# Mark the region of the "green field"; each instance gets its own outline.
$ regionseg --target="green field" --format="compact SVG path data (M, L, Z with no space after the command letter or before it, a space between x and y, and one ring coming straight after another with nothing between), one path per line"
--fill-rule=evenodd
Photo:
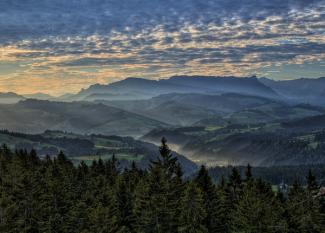
M220 129L224 127L223 126L215 125L213 126L208 126L204 129L207 131L215 131Z

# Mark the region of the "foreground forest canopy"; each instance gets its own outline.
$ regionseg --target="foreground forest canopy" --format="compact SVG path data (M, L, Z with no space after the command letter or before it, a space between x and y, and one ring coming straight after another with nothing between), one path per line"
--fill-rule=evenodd
M35 151L27 152L23 150L12 152L4 145L0 151L0 232L28 232L32 233L43 232L115 232L186 232L190 233L219 232L245 232L249 233L260 232L324 232L325 222L325 200L315 177L311 171L307 175L307 186L302 186L296 181L287 193L275 192L269 184L260 179L254 178L254 170L247 166L245 176L241 177L240 172L234 167L229 177L222 179L220 183L214 185L204 165L193 179L184 179L182 171L176 157L172 156L164 138L156 161L151 162L149 169L145 170L138 169L134 163L130 169L120 170L118 162L114 156L108 161L98 160L88 166L83 162L76 166L61 152L54 160L49 157L40 160Z

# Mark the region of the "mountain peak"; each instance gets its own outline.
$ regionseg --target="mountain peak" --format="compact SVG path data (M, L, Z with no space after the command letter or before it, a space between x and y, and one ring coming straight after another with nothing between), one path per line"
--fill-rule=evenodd
M174 93L194 93L211 94L232 93L236 93L249 95L253 95L271 98L279 98L276 92L261 82L259 80L256 76L244 77L224 76L220 77L216 76L194 76L181 75L177 76L173 76L167 79L162 79L156 80L141 78L129 77L125 79L105 85L99 84L92 85L88 89L84 89L70 99L73 100L85 100L89 99L91 101L98 99L105 100L120 100L147 99L163 94Z

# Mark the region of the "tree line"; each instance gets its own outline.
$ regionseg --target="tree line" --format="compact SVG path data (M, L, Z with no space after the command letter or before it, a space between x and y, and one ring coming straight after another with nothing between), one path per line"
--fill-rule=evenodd
M307 184L307 178L306 173L307 175L310 169L316 177L323 178L318 180L319 185L325 184L325 164L304 164L300 165L296 165L288 166L290 165L282 166L260 167L253 167L254 173L254 178L260 178L267 182L271 183L273 185L278 185L282 183L292 186L295 182L299 182L301 185L306 186ZM208 168L209 174L213 181L217 183L221 181L222 177L228 177L231 173L234 167L230 165L228 166L219 167L217 166ZM247 168L246 166L236 166L236 168L240 173L243 177Z
M227 178L223 178L218 184L213 183L206 169L203 165L193 179L185 179L176 157L172 155L164 138L159 149L160 154L155 161L151 162L149 168L145 170L139 169L134 162L130 168L121 170L115 157L106 161L100 160L95 161L88 167L83 161L76 167L62 152L55 158L40 159L33 149L29 152L22 150L12 152L4 145L0 150L0 232L17 233L59 232L104 233L206 233L210 232L235 233L286 232L291 233L308 232L313 233L324 232L325 220L325 204L324 199L319 193L319 186L315 177L310 171L307 178L308 184L305 188L295 181L287 195L273 191L270 184L260 179L254 178L251 167L247 166L244 177L235 167Z

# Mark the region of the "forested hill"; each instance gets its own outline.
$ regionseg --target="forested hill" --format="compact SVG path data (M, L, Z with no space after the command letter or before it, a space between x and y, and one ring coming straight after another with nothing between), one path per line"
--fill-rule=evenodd
M83 135L68 132L47 130L41 134L26 134L14 132L10 132L6 130L0 130L0 144L4 144L13 150L25 150L30 151L34 149L39 157L44 158L47 156L53 157L57 155L61 150L74 164L78 164L82 161L89 165L93 160L101 158L104 161L111 158L113 154L119 162L121 167L129 167L133 161L136 163L138 167L145 169L149 166L151 160L155 160L157 157L158 146L128 137L123 137L112 135L110 136L97 134ZM184 156L173 151L173 155L178 157L178 160L185 174L190 175L194 173L198 168L196 164Z
M22 151L12 152L6 147L0 148L0 232L14 233L19 232L76 232L91 233L95 232L120 233L145 232L198 233L217 232L228 233L247 232L251 233L270 232L308 232L319 233L324 232L325 220L325 204L324 193L320 188L314 175L310 171L307 178L307 187L302 187L296 181L286 196L280 192L274 192L269 184L252 176L251 168L247 167L245 176L241 176L238 170L234 168L229 177L214 185L204 165L192 180L183 180L182 171L176 158L172 156L164 139L160 148L160 156L158 160L152 162L149 170L140 170L134 165L128 170L120 170L115 157L105 162L101 160L95 161L88 167L83 161L76 167L61 153L54 159L46 158L41 161L34 150L29 153Z

